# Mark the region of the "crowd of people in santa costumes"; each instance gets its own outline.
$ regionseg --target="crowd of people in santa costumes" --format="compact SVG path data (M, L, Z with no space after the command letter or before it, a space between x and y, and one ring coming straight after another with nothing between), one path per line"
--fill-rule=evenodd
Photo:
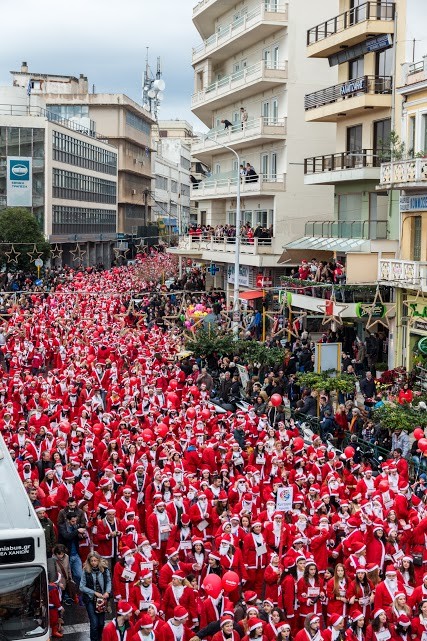
M272 434L266 419L252 412L219 413L179 360L180 340L174 329L147 328L143 319L129 323L128 292L143 289L132 266L99 273L77 273L48 294L33 294L27 308L13 308L3 326L10 363L9 371L0 370L0 429L45 531L48 555L58 571L50 579L50 588L58 587L59 601L52 596L51 611L75 602L87 608L92 641L190 641L196 637L210 641L337 641L402 641L427 640L427 519L424 500L411 490L406 461L395 452L375 478L370 467L328 450L317 435L307 444L294 422L279 422ZM292 505L287 511L277 509L282 488L289 488ZM38 349L45 371L34 371L32 356ZM54 637L61 637L60 617L52 616ZM113 602L114 619L105 624L106 612Z

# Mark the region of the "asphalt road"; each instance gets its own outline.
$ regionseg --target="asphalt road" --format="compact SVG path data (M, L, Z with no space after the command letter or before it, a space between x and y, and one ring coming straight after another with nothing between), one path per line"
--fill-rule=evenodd
M64 641L88 641L89 637L89 623L87 613L84 606L71 605L73 606L65 606L63 631L64 635ZM113 615L108 613L107 612L106 621L111 619Z

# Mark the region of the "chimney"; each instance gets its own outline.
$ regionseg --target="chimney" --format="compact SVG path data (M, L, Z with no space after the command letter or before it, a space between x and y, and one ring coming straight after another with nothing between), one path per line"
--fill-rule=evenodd
M79 87L79 93L82 94L87 94L88 92L88 81L86 76L82 73L81 73L79 77L78 85Z
M24 73L28 73L28 66L26 61L23 61L21 65L21 72Z

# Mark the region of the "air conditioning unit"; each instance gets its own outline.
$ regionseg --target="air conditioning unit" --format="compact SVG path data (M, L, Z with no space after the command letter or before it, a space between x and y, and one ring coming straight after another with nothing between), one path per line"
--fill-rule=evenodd
M137 193L136 189L132 189L131 192L132 195L136 195Z

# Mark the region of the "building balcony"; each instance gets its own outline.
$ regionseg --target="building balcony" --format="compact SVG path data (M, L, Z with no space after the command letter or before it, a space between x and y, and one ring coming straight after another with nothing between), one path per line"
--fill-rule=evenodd
M345 152L308 158L304 159L304 182L307 185L325 184L333 184L358 180L372 180L378 182L380 177L380 156L373 149L363 149L363 150L352 152Z
M371 110L378 109L390 109L392 105L392 76L362 76L306 95L304 103L307 122L338 122L341 117L358 115L364 113L367 108Z
M203 260L233 263L235 259L236 238L230 237L216 237L206 238L196 235L191 235L180 238L178 248L169 248L167 252ZM262 239L254 238L251 243L246 239L241 239L240 248L241 263L249 265L269 267L276 266L281 251L276 252L274 246L275 238L268 238Z
M387 221L371 221L367 220L343 221L331 220L333 221L309 221L305 223L305 237L348 239L383 240L388 238L388 225Z
M307 31L307 57L320 58L327 57L339 52L344 48L350 47L366 41L367 38L381 34L390 34L394 32L395 2L381 1L369 1L342 13L312 28Z
M418 190L427 188L427 158L414 158L410 159L395 161L381 164L380 173L380 182L379 189L398 189L409 190L413 189Z
M218 80L192 96L192 110L205 124L211 122L212 111L224 108L232 103L237 99L242 102L248 97L254 94L254 86L257 93L261 93L282 84L287 82L287 62L260 61L255 64L233 73Z
M152 173L151 168L151 162L147 159L143 161L139 160L138 158L134 158L130 156L119 155L119 161L118 170L127 172L146 177L151 178Z
M256 28L256 40L262 40L270 36L280 28L287 25L288 17L288 5L275 2L261 2L256 8L219 28L199 45L193 48L192 64L196 64L208 56L217 63L229 58L252 45L254 40L254 32Z
M212 155L223 152L223 145L232 146L235 151L253 146L254 142L258 144L262 144L285 138L287 121L286 118L280 119L260 117L248 119L244 128L240 122L226 129L221 124L221 128L212 130L204 137L192 144L192 155L202 160L211 158Z
M199 201L214 198L222 198L224 199L237 196L237 187L238 179L235 172L230 172L227 174L219 174L194 185L191 190L191 199ZM255 181L247 182L242 178L240 182L240 188L241 196L258 195L273 195L276 193L285 191L286 187L286 174L260 174Z
M423 293L427 291L427 262L392 259L379 259L378 281L382 284L400 288L421 289Z

